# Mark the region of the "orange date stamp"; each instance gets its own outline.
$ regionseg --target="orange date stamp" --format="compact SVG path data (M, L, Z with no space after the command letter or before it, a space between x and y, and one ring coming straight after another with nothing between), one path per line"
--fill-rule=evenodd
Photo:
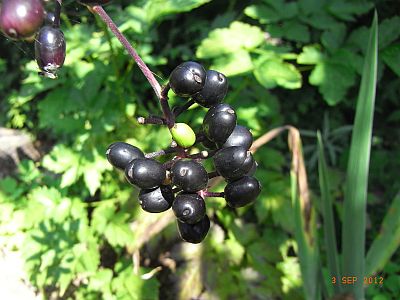
M331 283L334 285L338 284L345 285L353 285L359 282L359 278L356 276L343 276L339 277L335 276L331 276ZM363 284L366 285L383 285L384 279L382 276L364 276L363 279Z

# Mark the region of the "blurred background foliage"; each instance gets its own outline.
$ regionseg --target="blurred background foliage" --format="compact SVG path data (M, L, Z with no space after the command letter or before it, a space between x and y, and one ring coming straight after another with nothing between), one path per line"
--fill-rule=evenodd
M175 224L169 213L154 215L142 212L137 201L137 190L127 184L122 175L110 167L105 157L105 148L114 141L127 141L148 152L167 147L170 136L164 127L138 125L135 117L161 113L157 100L145 78L133 61L101 22L84 7L71 0L63 2L62 28L67 39L67 59L57 81L38 77L32 44L0 39L0 68L2 75L0 86L0 125L30 133L43 157L38 161L22 160L17 169L0 180L0 246L22 251L30 281L48 299L304 299L296 245L293 236L294 225L290 199L289 169L290 159L284 136L269 144L255 154L259 165L257 176L263 184L263 192L254 205L236 210L229 209L221 199L209 198L207 207L213 223L207 239L199 246L180 242ZM296 1L274 0L243 1L229 0L169 0L117 1L105 8L161 82L165 84L171 70L182 61L194 59L229 76L230 89L225 101L237 108L238 122L249 127L256 138L274 127L291 124L301 129L313 201L318 210L317 151L316 130L321 130L336 199L335 213L341 217L342 187L357 94L373 8L377 9L379 17L379 56L378 83L369 186L367 244L376 235L384 214L400 185L398 178L400 148L399 137L400 105L400 19L397 1L383 0L306 0ZM400 256L396 253L380 274L386 279L382 286L370 285L367 291L368 300L395 299L400 293ZM195 106L181 116L181 120L199 128L206 110ZM171 103L182 104L184 100L171 96Z

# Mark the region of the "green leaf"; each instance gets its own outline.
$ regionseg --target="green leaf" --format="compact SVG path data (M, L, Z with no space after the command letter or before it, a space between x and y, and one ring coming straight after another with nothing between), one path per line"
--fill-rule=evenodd
M385 48L390 45L390 44L396 40L397 40L400 35L400 29L399 31L400 23L400 17L398 16L394 16L394 17L386 19L381 23L379 25L379 37L378 41L379 49L381 49Z
M325 243L325 247L327 254L328 267L330 276L340 277L340 271L338 250L336 240L336 231L334 222L333 209L331 190L331 184L329 176L328 169L325 158L324 147L320 132L317 132L318 144L318 168L319 182L321 194L323 224ZM341 289L339 285L334 285L335 293L340 293Z
M342 44L344 40L346 33L346 26L342 23L338 24L340 25L334 27L329 30L324 31L321 37L321 41L324 46L328 51L332 53L336 51Z
M393 200L385 216L380 229L378 236L374 240L372 244L367 253L366 260L366 268L365 272L366 276L371 276L382 269L390 259L390 258L400 246L400 191Z
M197 50L196 54L198 58L211 58L227 54L234 53L239 50L250 50L254 49L264 41L264 34L259 27L236 21L231 24L229 28L216 29L210 32L207 38L203 40Z
M293 3L286 3L283 1L270 1L269 5L252 5L248 7L244 11L244 13L251 18L259 20L260 23L265 24L275 23L275 22L295 17L298 12L298 8L297 3L291 2Z
M310 41L310 33L308 27L297 20L293 18L293 20L284 21L283 23L269 25L268 28L269 33L274 37L306 43Z
M365 0L357 1L336 0L328 5L328 10L335 16L343 20L348 21L354 21L355 16L364 14L368 12L374 5L373 3Z
M383 60L389 68L393 70L397 75L398 76L400 76L400 43L396 43L388 47L383 50L381 55Z
M350 149L347 171L344 204L344 210L342 232L342 270L343 274L350 274L359 278L365 277L365 241L366 213L368 178L372 132L376 87L377 69L378 35L378 21L376 11L375 13L370 33L370 37L364 64L364 68L357 102L355 119ZM363 280L361 280L352 285L344 286L345 290L353 293L356 299L364 299L364 293Z
M97 190L101 186L102 174L102 170L98 168L98 164L94 163L92 164L87 164L85 165L85 169L83 174L85 183L89 190L91 196L92 195L93 196Z
M104 291L104 290L109 288L113 277L113 271L110 269L99 269L94 275L90 277L90 281L88 287L88 288L93 290L96 291L100 290Z
M316 65L309 78L310 83L313 85L319 86L319 90L324 97L324 100L330 105L335 105L344 99L347 91L355 82L355 72L348 66L327 61L324 61Z
M211 68L219 71L227 76L233 76L249 72L253 70L253 64L249 53L245 50L240 49L232 53L221 56L214 59L213 63Z
M311 45L303 47L302 52L298 55L297 59L297 63L300 64L307 64L311 65L319 63L323 60L324 56L322 53L319 45Z
M125 246L131 243L133 239L133 233L129 226L129 222L127 220L129 215L125 213L119 213L114 216L106 226L104 234L108 242L113 246Z
M147 16L148 24L158 20L162 17L167 15L180 13L189 11L194 9L202 5L211 1L212 0L150 0L146 2L144 8Z
M288 89L293 89L300 88L302 83L302 79L301 75L297 69L291 64L285 62L279 58L265 59L262 57L260 57L261 63L258 63L254 71L254 74L259 83L266 88L273 88L278 85Z

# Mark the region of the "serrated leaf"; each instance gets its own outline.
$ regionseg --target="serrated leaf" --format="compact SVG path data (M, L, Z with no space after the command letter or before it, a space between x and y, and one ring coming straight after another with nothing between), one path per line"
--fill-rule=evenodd
M94 275L90 277L90 281L88 287L88 288L93 290L96 291L100 290L104 291L104 290L109 288L113 277L113 271L110 269L99 269Z
M334 63L330 63L329 61L325 61L318 64L312 72L309 78L310 83L319 87L319 90L324 97L325 101L330 105L336 105L338 102L343 101L348 89L354 84L355 80L355 74L353 70L347 66L342 65Z
M251 58L248 52L244 50L238 50L232 53L215 58L212 65L212 69L217 70L227 76L233 76L241 74L252 71L253 67L253 62L252 64Z
M133 239L133 233L128 224L127 220L128 214L118 214L113 217L110 223L107 224L104 234L108 242L113 246L125 246L131 243Z
M399 16L395 16L389 19L385 19L380 25L379 23L379 36L378 41L379 49L382 49L388 46L400 36L400 29L399 31L400 23L400 18Z
M84 179L85 183L89 190L91 196L92 195L93 196L101 184L102 175L101 171L97 168L97 164L88 164L90 165L86 165L84 173Z
M332 14L340 19L348 21L352 21L354 20L354 16L361 15L366 13L375 5L371 2L367 1L357 1L359 2L351 1L351 2L344 0L336 0L329 4L328 9Z
M323 53L322 53L319 45L311 45L303 47L302 52L298 55L297 59L297 63L300 64L310 64L308 65L316 64L322 61L324 57Z
M325 48L326 49L331 53L336 51L342 44L344 40L346 33L346 26L342 23L338 24L340 25L334 27L329 30L324 31L321 37L321 41Z
M269 33L274 37L306 43L310 41L310 33L308 27L295 19L291 20L285 21L282 23L269 25L268 28Z
M151 23L157 20L166 15L175 14L184 12L189 11L211 1L212 0L150 0L146 2L144 7L148 22Z
M383 60L389 68L393 70L397 75L398 76L400 76L400 43L398 43L390 46L383 50L382 55L381 53L382 57Z
M260 28L236 21L231 24L229 28L216 29L210 32L207 38L202 41L196 53L197 57L202 58L211 58L227 54L234 53L239 50L250 50L255 48L261 44L264 40L264 35Z
M295 89L301 87L302 79L301 75L297 69L291 64L287 63L277 58L269 59L263 61L257 65L254 71L254 74L259 83L266 88L273 88L278 85L288 89Z

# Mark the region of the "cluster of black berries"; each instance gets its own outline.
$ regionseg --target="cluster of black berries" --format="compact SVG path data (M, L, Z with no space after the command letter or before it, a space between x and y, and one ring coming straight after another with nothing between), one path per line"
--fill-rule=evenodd
M62 67L64 63L66 54L66 44L64 35L60 28L60 19L61 1L57 0L54 1L56 6L55 12L46 11L42 0L3 0L0 9L0 30L9 38L15 40L35 40L35 58L40 70L39 74L53 79L57 77L57 70ZM80 0L79 3L86 5L100 5L107 4L111 0L103 1L90 1ZM42 26L43 22L46 25Z
M233 108L229 105L221 102L224 98L228 89L228 83L226 77L217 71L211 70L206 71L201 65L195 62L185 62L174 69L170 76L168 85L164 88L163 95L170 89L178 96L192 98L184 107L188 108L190 104L195 102L209 109L204 118L202 128L197 135L186 123L175 123L169 127L173 141L170 148L145 155L141 150L134 146L123 142L117 142L110 145L106 153L109 161L113 166L124 171L128 182L140 188L139 203L145 211L156 213L165 211L171 207L177 219L178 229L183 240L193 243L199 243L205 238L210 226L210 221L206 213L205 197L215 196L224 197L228 205L235 208L244 206L254 201L262 190L259 182L253 175L257 169L257 164L249 150L253 141L252 133L245 127L237 124L237 117ZM223 193L214 193L207 190L210 178L221 175L227 182ZM170 124L167 119L159 117L155 120L150 118L139 118L141 123L164 124ZM201 162L212 157L215 171L208 173ZM195 154L190 154L190 146L200 143L207 149ZM175 153L170 161L161 163L154 159L157 155L163 155ZM179 107L173 110L176 118L183 110Z

